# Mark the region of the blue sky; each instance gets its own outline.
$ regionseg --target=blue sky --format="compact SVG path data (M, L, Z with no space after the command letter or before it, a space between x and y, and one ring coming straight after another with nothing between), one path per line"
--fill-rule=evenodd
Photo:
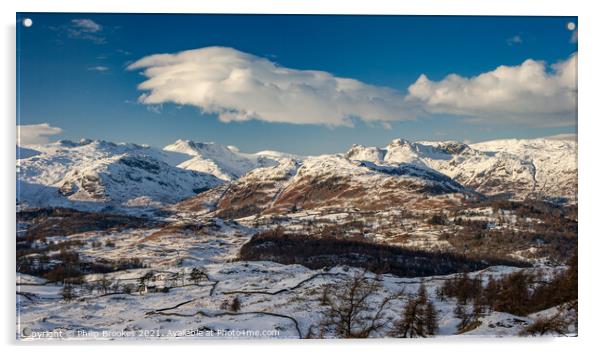
M498 138L526 138L576 132L576 119L569 113L572 100L552 108L546 102L562 101L553 96L565 98L566 86L561 85L550 94L545 83L563 81L556 78L552 64L565 61L577 52L576 33L566 28L569 22L577 23L577 19L569 17L311 16L71 14L17 14L17 19L32 18L32 27L17 26L18 124L26 125L46 123L61 130L51 140L61 138L78 139L83 137L150 144L159 148L180 138L235 145L244 151L271 149L303 154L342 152L354 143L382 146L397 137L413 140L441 140L480 141ZM336 78L352 78L379 90L392 89L396 94L385 100L389 105L383 122L371 116L378 106L348 118L344 124L300 124L288 115L295 107L292 102L275 122L252 106L258 117L248 117L240 121L224 122L215 111L211 112L189 92L183 97L171 93L168 87L152 86L157 97L170 96L158 104L145 103L138 100L145 91L136 87L150 78L143 75L144 67L128 71L128 65L157 53L175 53L212 46L232 48L239 52L268 60L279 66L296 70L320 70ZM435 100L437 92L452 86L458 93L467 91L444 79L451 73L468 80L474 76L494 71L499 65L520 66L527 58L545 62L544 93L531 92L534 109L527 100L506 111L503 102L492 102L490 109L482 104L484 98L450 96L455 100L468 102L463 106ZM396 100L403 100L422 73L428 77L427 85L412 95L420 101L420 108L409 120L395 117ZM218 98L215 103L220 111L245 108L248 101L224 102ZM505 87L510 98L523 92L511 80ZM341 109L354 115L353 108L346 99ZM322 92L322 86L309 88ZM150 67L159 65L153 60Z

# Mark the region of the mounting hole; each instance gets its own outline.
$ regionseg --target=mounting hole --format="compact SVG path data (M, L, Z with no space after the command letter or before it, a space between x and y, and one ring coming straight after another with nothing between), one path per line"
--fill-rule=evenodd
M573 22L568 22L566 26L569 31L572 31L576 29L576 24Z
M27 27L31 27L33 23L33 22L30 18L26 18L22 20L22 22L23 26Z

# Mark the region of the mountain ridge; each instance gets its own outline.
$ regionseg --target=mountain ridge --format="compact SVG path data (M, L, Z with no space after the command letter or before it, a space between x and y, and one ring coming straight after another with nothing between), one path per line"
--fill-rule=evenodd
M538 139L505 139L473 144L468 144L452 141L430 142L411 142L401 139L396 139L384 148L353 145L346 155L349 159L390 166L394 166L403 163L410 163L427 167L440 172L469 187L489 196L504 195L516 199L534 198L539 199L576 201L577 183L576 142L560 140Z
M365 196L359 206L380 194L383 202L405 188L418 195L423 191L436 194L455 193L514 199L541 199L559 202L576 203L577 181L576 141L548 139L506 139L470 144L453 141L415 142L396 138L384 147L371 147L355 144L345 153L314 156L302 156L267 150L255 153L242 153L234 146L178 140L162 149L131 143L117 143L101 140L83 139L77 142L64 139L55 143L17 148L17 170L18 200L24 205L77 205L82 208L106 206L117 207L148 207L157 208L180 201L224 184L237 200L253 201L256 197L263 200L261 210L294 208L309 200L298 191L318 197L317 191L327 180L331 187L321 191L325 196L338 187L344 199L364 188ZM226 206L227 198L216 202L217 208ZM337 202L332 196L316 203ZM381 190L372 189L376 185L386 186ZM403 181L398 190L391 187ZM343 185L354 187L344 192Z

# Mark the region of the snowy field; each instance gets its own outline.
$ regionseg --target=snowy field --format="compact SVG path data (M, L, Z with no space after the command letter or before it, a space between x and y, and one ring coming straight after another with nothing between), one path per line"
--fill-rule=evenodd
M62 286L44 284L43 280L18 274L18 302L19 316L17 337L26 340L51 339L89 339L91 335L101 339L164 338L186 338L190 339L213 338L305 338L311 327L318 324L325 309L320 304L320 294L323 286L335 287L355 270L347 268L333 268L327 271L312 271L297 265L287 266L269 262L236 262L206 266L208 280L196 283L183 279L171 285L168 293L145 291L128 294L108 292L87 294L67 302L61 297ZM506 313L490 312L482 318L482 325L462 335L497 336L514 336L534 321L532 317L521 317ZM431 298L436 298L435 291L446 277L406 278L385 275L381 278L385 292L378 294L383 297L402 290L408 294L416 292L423 281ZM148 269L108 274L111 284L137 284L139 278L149 271L153 271L157 278L149 283L149 288L171 282L174 274L190 272L191 268ZM439 336L454 335L459 321L454 315L455 301L436 301L439 320ZM509 267L494 267L480 272L480 275L498 275L517 270ZM241 301L241 309L235 313L221 306L235 297ZM404 299L400 299L390 314L392 318L391 325L400 317ZM94 282L99 277L89 276L85 281Z
M70 298L65 298L63 285L17 272L17 338L27 340L139 339L144 338L220 339L237 338L267 339L272 338L305 338L320 323L326 310L320 299L324 287L335 289L360 270L348 267L312 270L300 265L286 265L262 261L252 262L236 261L238 251L257 229L240 224L213 218L195 221L206 226L200 231L191 232L182 226L182 220L166 228L136 229L85 232L64 237L48 237L46 242L81 241L77 250L82 260L91 261L139 258L145 267L84 276L82 284L73 284ZM380 280L383 289L371 300L375 305L388 295L402 292L406 295L395 300L388 311L389 327L400 319L407 297L417 292L419 285L424 282L430 299L434 299L439 321L438 336L456 335L459 319L454 315L455 299L437 299L436 292L444 280L456 275L415 278L406 278L385 274ZM489 312L481 319L482 325L462 335L499 336L516 335L534 319L505 313ZM492 275L496 277L520 270L512 267L497 266L470 273L471 277ZM527 270L551 275L565 268L541 266ZM341 220L346 214L321 215L324 220ZM371 336L378 337L387 336L386 326ZM241 305L235 312L230 307L235 298ZM193 280L194 268L204 273ZM365 277L376 278L375 274L369 273ZM429 238L430 233L425 231L423 238ZM332 333L323 333L328 338ZM304 217L297 215L297 221Z

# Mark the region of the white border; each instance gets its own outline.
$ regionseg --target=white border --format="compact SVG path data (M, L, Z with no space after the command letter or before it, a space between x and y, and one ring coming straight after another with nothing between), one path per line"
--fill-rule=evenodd
M480 3L474 0L457 0L451 1L441 0L402 1L380 0L361 1L355 0L264 0L246 1L242 0L200 1L194 2L183 0L166 1L156 0L147 0L142 4L137 1L124 2L119 0L87 1L77 2L77 6L71 1L63 0L47 1L21 0L17 7L19 12L119 12L172 13L188 12L193 13L252 13L331 14L400 14L415 15L419 14L428 15L436 14L457 15L526 15L571 16L576 15L583 6L580 1L559 1L555 0L541 1L508 0L504 1L490 0L485 3Z
M301 353L310 350L324 352L340 349L354 353L373 351L436 353L465 352L472 349L492 353L536 352L566 353L580 346L579 350L595 347L601 318L598 298L600 287L600 240L602 236L598 224L602 197L599 186L602 181L602 144L599 138L602 115L599 108L602 93L599 87L602 80L599 67L602 60L600 55L601 17L595 1L569 0L560 1L524 0L417 0L413 1L369 0L364 1L352 0L269 0L247 1L223 0L210 3L190 0L148 0L144 1L104 0L71 1L67 0L44 1L40 0L5 1L1 5L3 51L1 57L4 82L1 87L3 115L2 136L2 206L3 244L2 250L5 254L3 268L2 315L0 332L5 349L25 352L66 353L86 351L98 353L110 350L116 345L122 350L141 350L152 353L161 353L169 349L165 346L177 345L177 350L186 352L213 351L236 351L256 353ZM102 343L98 345L63 345L27 346L15 343L14 246L15 179L14 169L15 141L15 12L91 12L212 13L401 14L446 15L520 15L579 16L579 154L580 256L581 270L579 299L581 311L579 321L579 338L557 339L460 339L405 341L380 340L360 341L320 341L253 343L246 342L210 343L206 342L182 343Z

